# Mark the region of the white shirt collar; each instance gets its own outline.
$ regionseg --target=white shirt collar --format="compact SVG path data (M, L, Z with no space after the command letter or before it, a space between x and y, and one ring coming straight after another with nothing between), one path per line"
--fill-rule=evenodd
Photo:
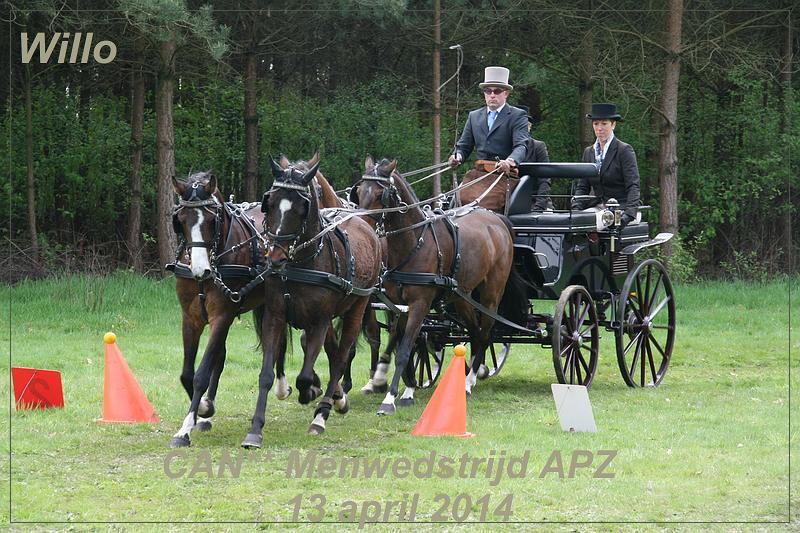
M604 160L606 156L608 149L615 137L613 131L612 131L608 139L603 148L602 155L602 159ZM596 155L597 147L600 143L598 138L593 145L593 150Z

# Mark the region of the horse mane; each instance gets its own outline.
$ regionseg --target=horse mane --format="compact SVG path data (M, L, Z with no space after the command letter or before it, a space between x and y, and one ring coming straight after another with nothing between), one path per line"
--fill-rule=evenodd
M339 198L330 184L319 169L315 176L315 180L318 187L319 203L319 208L332 208L341 207L341 203ZM319 152L316 152L312 158L307 162L303 160L299 160L291 163L291 166L307 171L319 161L320 156ZM283 157L281 162L283 165Z

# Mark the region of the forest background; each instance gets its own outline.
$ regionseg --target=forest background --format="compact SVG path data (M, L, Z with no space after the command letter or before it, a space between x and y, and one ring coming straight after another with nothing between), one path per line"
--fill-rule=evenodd
M0 234L6 243L0 278L7 282L73 271L104 273L124 267L158 276L173 258L177 242L169 219L174 200L170 179L206 169L217 175L223 192L239 201L257 201L272 181L267 157L285 154L291 159L307 159L320 148L323 172L337 190L349 186L367 154L398 159L401 172L445 160L470 110L483 104L478 87L485 65L503 65L511 69L511 103L529 106L534 121L533 136L547 143L551 161L579 161L583 148L594 140L586 115L592 102L615 102L625 118L615 133L636 149L650 224L679 236L664 252L675 279L719 278L760 280L795 271L800 219L792 191L798 189L797 61L796 4L785 0L767 0L754 9L749 2L714 0L651 2L584 0L374 0L197 2L180 0L52 1L4 2L0 37L9 59L0 66L3 132L0 208L9 217ZM76 33L113 43L116 52L112 62L70 60ZM38 32L55 48L46 63L38 53L23 63L23 33L31 41ZM440 185L427 181L416 188L420 196L429 196ZM570 182L559 180L553 193L569 194ZM443 175L441 190L450 189L450 173ZM63 62L58 61L62 41L67 42ZM98 57L110 57L107 44Z

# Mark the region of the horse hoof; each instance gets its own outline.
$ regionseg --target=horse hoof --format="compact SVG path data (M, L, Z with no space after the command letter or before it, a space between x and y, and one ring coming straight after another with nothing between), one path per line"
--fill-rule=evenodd
M350 408L349 399L346 395L341 399L334 401L334 408L337 413L342 414L346 414Z
M398 402L399 406L402 407L406 407L411 406L415 404L415 402L414 398L400 398Z
M209 420L202 420L204 421L199 421L196 426L197 431L205 432L210 431L212 428L212 422Z
M324 433L325 429L325 428L317 424L312 423L309 427L307 434L310 435L320 435Z
M292 387L288 385L285 395L279 395L276 391L276 398L279 400L284 400L288 399L291 395L293 391Z
M487 366L483 364L481 364L477 372L477 378L480 379L487 379L489 376L489 371Z
M212 417L215 413L215 403L207 398L203 398L198 406L197 417L208 418Z
M176 436L172 438L169 444L169 448L173 448L190 447L190 439L188 435L183 436Z
M388 383L384 383L382 384L373 384L373 391L376 393L386 393L388 390Z
M377 415L381 416L386 415L394 415L396 411L394 404L388 403L382 403L377 411Z
M260 449L262 445L263 439L262 435L260 435L249 433L241 444L242 447L246 449Z

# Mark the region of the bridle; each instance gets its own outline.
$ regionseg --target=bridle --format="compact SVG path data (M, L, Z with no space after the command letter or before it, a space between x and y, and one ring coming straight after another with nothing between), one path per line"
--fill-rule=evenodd
M308 220L308 216L304 217L298 232L294 233L280 234L272 233L267 226L269 217L265 216L263 222L263 232L265 236L265 248L267 253L272 249L276 247L282 251L286 256L289 262L294 262L298 252L306 247L302 244L298 245L299 240L306 232L306 228ZM286 189L295 191L302 200L305 201L310 208L312 202L311 197L311 185L301 185L286 181L278 181L276 180L268 191L264 193L261 209L266 215L267 211L267 203L270 194L278 189ZM318 255L324 245L321 240L317 250L311 257ZM320 225L322 225L321 216L320 217ZM295 170L292 166L290 169ZM285 243L289 243L287 247Z
M401 198L393 176L385 177L377 175L377 164L373 170L373 175L362 175L360 180L353 185L349 193L349 199L353 204L358 204L357 190L359 185L366 181L373 182L382 190L380 200L382 208L391 209L405 205ZM374 214L367 214L367 216L375 221L380 235L383 230L385 220L386 212L382 212L376 215Z
M198 193L202 184L198 182L194 182L191 186L189 198L185 199L181 197L176 205L173 209L173 228L178 236L183 240L182 245L183 249L190 249L194 247L202 247L208 250L210 262L213 266L217 251L219 246L223 223L222 218L222 204L213 194L209 198L203 199L199 198ZM214 230L212 241L186 241L177 215L185 208L200 208L214 217Z

